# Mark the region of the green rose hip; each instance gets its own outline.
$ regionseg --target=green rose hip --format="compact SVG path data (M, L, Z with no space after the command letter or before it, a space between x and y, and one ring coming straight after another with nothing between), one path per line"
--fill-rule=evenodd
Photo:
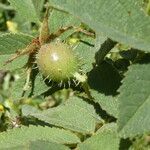
M75 53L67 44L60 42L51 42L53 43L46 44L41 47L37 55L37 64L39 68L39 69L42 73L47 79L52 80L57 82L61 82L69 80L74 77L75 73L79 71L80 67L80 61Z

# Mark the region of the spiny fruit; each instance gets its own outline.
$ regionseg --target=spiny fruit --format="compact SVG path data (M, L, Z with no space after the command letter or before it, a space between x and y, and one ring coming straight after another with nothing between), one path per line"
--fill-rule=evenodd
M44 44L40 49L37 55L37 64L39 68L39 69L42 73L47 79L52 80L56 82L63 82L69 80L75 76L75 74L79 71L81 64L80 66L80 61L79 59L73 50L66 44L59 41L55 42L52 42L48 44Z

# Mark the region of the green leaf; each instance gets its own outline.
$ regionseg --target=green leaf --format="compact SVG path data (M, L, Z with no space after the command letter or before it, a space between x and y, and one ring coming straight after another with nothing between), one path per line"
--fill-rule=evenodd
M43 93L47 91L50 87L48 87L45 83L43 78L41 74L39 73L35 78L34 85L33 94L34 96L38 96Z
M18 146L12 145L9 147L7 145L4 147L0 147L0 150L39 150L37 149L41 150L39 149L50 150L50 149L57 150L69 150L69 148L61 144L51 142L39 140L35 140L37 141L30 141L26 143L22 144Z
M84 72L89 72L92 68L92 66L93 68L92 63L95 62L94 55L95 57L95 53L97 50L95 47L87 45L88 44L82 43L80 42L75 48L75 53L77 53L77 56L81 59L82 69ZM90 44L95 44L95 41L93 39L89 39L85 41L88 42L88 40Z
M98 50L95 55L96 63L97 64L101 64L103 61L106 55L113 49L116 44L117 43L108 38L109 39L105 40L106 41L102 43L100 48ZM99 38L98 39L99 41Z
M74 0L73 1L67 0L49 0L52 5L57 8L65 10L74 15L80 19L85 23L95 30L97 34L103 34L114 40L142 50L149 51L150 51L149 46L150 48L150 20L149 16L144 13L144 11L141 11L142 7L143 6L139 6L139 1L135 0L108 0L110 1L102 0L91 0L93 1L82 0L78 1Z
M119 106L119 115L118 122L119 130L120 134L124 137L132 137L138 134L142 134L146 132L150 132L150 125L149 127L150 121L150 116L149 118L150 110L149 108L150 104L150 64L135 64L137 65L132 65L129 69L124 80L123 79L123 84L119 90L120 94L118 98Z
M35 126L31 126L27 127L23 127L14 129L7 132L0 133L0 146L1 148L5 147L4 148L23 145L28 142L32 141L43 140L51 142L54 142L62 144L76 144L80 142L79 138L74 134L69 131L67 131L63 129L53 128L49 127Z
M20 145L18 146L12 145L9 147L7 147L7 145L4 147L0 147L0 150L28 150L27 147L29 145L25 146L25 143L24 145Z
M107 96L103 94L96 92L98 91L91 90L91 94L94 99L94 101L98 103L101 107L101 108L111 115L117 118L118 116L118 103L117 98L111 96Z
M15 34L11 33L7 33L9 34L4 34L0 35L0 55L5 54L12 54L16 52L17 50L25 48L31 41L33 37L29 35L20 33Z
M22 110L24 115L27 116L27 115L32 116L38 118L38 119L54 125L58 126L75 131L83 133L93 133L95 130L96 121L100 121L100 119L95 112L95 111L92 105L90 105L82 100L82 99L76 97L72 97L66 102L62 105L57 106L59 107L51 108L49 109L44 111L36 112L35 109L31 109L31 112L28 111L29 109L25 108ZM26 113L25 110L27 110L27 111Z
M12 6L16 9L15 10L19 12L19 13L25 20L37 23L38 22L39 22L38 16L36 12L36 10L32 1L33 0L9 0L9 1L11 5Z
M40 149L47 150L51 150L49 149L56 150L69 150L69 148L61 144L49 142L47 141L38 141L34 142L30 142L30 146L29 146L31 150L39 150L37 149L42 150Z
M43 5L45 0L32 0L32 2L34 6L36 13L39 18L41 17L41 12L42 10L44 5Z
M16 81L12 83L12 85L10 89L11 93L11 95L9 95L10 97L13 101L17 101L21 99L22 98L23 90L25 84L26 78L26 72L25 71L21 71L23 72L19 72L21 73L16 76L18 76L18 80L17 78Z
M17 12L16 11L15 16L12 20L12 22L16 23L17 25L16 29L17 31L18 32L30 34L33 34L33 30L31 30L32 26L31 22L26 20L25 21L23 17L22 19L22 16Z
M74 26L78 27L80 24L80 20L79 20L73 16L69 14L66 12L61 11L57 10L54 9L51 13L49 19L49 25L50 33L54 33L58 31L59 29L64 28L70 26ZM71 34L75 32L75 30L73 29L71 29L67 31L60 35L58 38L62 40L62 41L67 39L67 37L71 35Z
M100 36L95 39L97 40L90 38L84 38L83 41L88 43L92 45L90 47L88 44L82 43L80 42L76 48L75 46L75 51L78 55L79 56L81 57L81 63L83 63L82 69L84 72L88 72L91 71L91 70L93 67L92 63L96 62L95 61L95 53L99 50L100 46L106 39L106 37L102 36Z
M4 65L7 60L13 56L14 55L0 55L0 69L9 70L9 71L13 71L17 70L22 69L27 62L28 58L28 56L22 56L18 58L10 63L9 63L6 65Z
M56 10L53 10L49 18L49 26L51 34L53 32L55 32L59 29L63 27L70 26L74 26L72 25L76 26L79 26L80 24L80 20L79 20L73 16L65 12Z
M37 108L29 105L27 105L26 104L22 106L22 115L25 116L32 116L34 114L42 112Z
M119 148L119 138L116 131L116 126L115 124L111 124L109 125L104 125L104 127L100 128L96 134L86 140L82 143L78 145L78 149L83 150L104 150L102 149L107 150L118 150Z
M0 10L12 10L13 8L12 7L5 4L0 3Z
M20 98L24 98L30 96L38 96L47 91L50 87L47 86L43 80L41 73L40 75L39 73L36 77L35 75L35 80L34 77L31 77L32 80L33 78L33 81L30 85L29 83L29 87L26 92L25 92L23 97L22 97L23 91L24 85L25 87L25 82L27 77L26 70L22 70L18 75L17 73L18 79L14 82L12 83L12 87L10 88L11 92L11 93L10 97L15 101L21 100L20 99Z
M11 55L0 55L0 69L7 70L17 73L17 78L12 84L10 88L11 95L8 96L15 100L20 100L18 99L22 98L23 88L24 87L27 76L26 69L23 68L27 62L28 56L22 56L18 58L12 62L4 66L4 62L13 56ZM47 91L50 87L49 87L45 84L44 79L43 79L41 74L36 75L38 76L32 76L33 84L29 84L31 85L27 90L24 96L24 97L28 97L31 93L32 91L32 95L37 96L38 96L43 93ZM32 87L33 86L35 87Z

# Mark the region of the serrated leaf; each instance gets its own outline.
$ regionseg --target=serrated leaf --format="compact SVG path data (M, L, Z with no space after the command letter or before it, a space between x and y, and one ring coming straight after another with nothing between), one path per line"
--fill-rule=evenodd
M4 65L6 61L12 57L14 55L0 55L0 69L12 71L18 70L22 69L27 62L28 58L28 56L22 56L18 58L10 63L9 63L6 65Z
M59 107L49 109L42 112L36 112L36 114L34 109L33 112L29 112L28 110L29 110L28 108L26 113L25 110L25 108L22 110L24 115L27 116L27 115L32 116L38 118L38 119L54 125L58 126L75 131L83 133L93 133L95 129L96 121L99 121L100 123L100 118L97 116L93 107L93 106L85 102L81 99L76 97L71 97L67 102L62 105L58 106Z
M11 33L7 34L4 34L0 35L0 55L5 54L12 54L16 52L17 50L25 48L31 41L33 37L29 35L20 33L15 34Z
M40 75L39 73L36 77L35 75L35 80L31 77L34 81L33 80L34 84L31 83L27 86L29 86L27 90L25 92L23 96L22 97L23 91L23 87L24 89L26 79L27 77L26 70L22 70L22 73L21 71L19 75L18 73L18 79L14 82L12 83L12 87L10 88L11 92L11 98L15 101L20 100L18 99L23 98L31 96L31 95L35 97L36 96L38 96L47 91L50 87L47 86L43 80L41 73Z
M17 146L23 145L28 142L32 141L43 140L51 142L54 142L64 144L76 144L80 142L79 138L74 134L68 131L62 129L47 127L37 126L32 126L28 127L23 127L14 129L6 132L0 133L0 146L5 148L9 147L8 148L12 146L13 147L14 145Z
M94 135L86 140L82 143L78 145L78 148L81 150L104 150L102 149L107 150L118 150L119 148L119 138L116 131L116 125L112 124L114 125L108 125L110 126L105 125L104 127L100 128L98 132Z
M48 150L52 149L55 150L69 150L69 148L61 144L51 142L47 141L38 140L34 141L30 141L26 143L22 144L18 146L13 145L13 143L9 148L7 145L4 147L0 147L0 150L41 150L39 149Z
M8 72L8 70L12 72L16 72L17 74L17 80L13 81L10 89L11 93L12 94L8 96L15 100L20 100L18 99L22 98L23 88L25 86L25 82L27 77L26 69L23 68L27 62L28 56L22 56L19 58L18 58L12 62L4 66L4 62L10 58L11 58L12 55L0 55L0 69L7 70ZM38 96L43 93L47 91L50 87L49 87L45 84L44 79L43 79L41 74L37 74L39 75L35 76L35 79L31 78L34 80L33 83L34 84L29 84L29 87L25 93L24 98L30 96L31 92L33 96Z
M101 107L101 108L107 112L109 114L117 118L118 116L118 103L117 98L111 96L107 96L103 94L96 92L98 91L91 90L91 94L94 99L94 101L98 103Z
M101 64L103 61L106 55L113 49L116 44L116 42L115 42L108 38L109 39L103 38L106 39L105 42L102 43L100 48L98 50L95 55L96 64ZM98 40L99 42L99 37Z
M102 127L97 130L96 134L98 134L104 132L112 133L116 133L116 136L118 134L117 131L117 124L113 122L112 123L108 123L103 125Z
M132 65L129 69L124 80L123 79L123 84L119 90L120 94L118 98L119 106L119 114L118 121L119 131L122 137L132 137L138 134L142 134L146 132L150 132L150 125L149 127L150 121L150 116L149 118L150 110L149 108L150 104L150 64L135 64L137 65Z
M12 145L9 147L6 146L1 148L0 146L0 150L29 150L26 148L28 147L24 145L14 146L16 145Z
M43 93L47 91L50 87L48 87L45 83L43 78L41 74L40 73L36 75L38 76L35 77L34 85L33 94L34 96L38 96Z
M116 41L126 44L135 48L142 49L140 50L150 51L149 46L150 48L150 20L149 16L144 13L144 11L141 11L142 7L143 6L139 6L139 2L136 1L138 0L108 0L110 1L102 0L91 0L93 1L82 0L78 1L74 0L73 1L67 0L49 0L52 5L60 9L61 9L65 10L79 18L84 22L87 24L97 32L95 33L101 34L101 33Z
M17 12L16 11L15 16L12 21L17 24L16 30L19 32L30 34L33 34L33 30L32 32L31 27L32 26L30 21L25 21L23 17L22 19L22 16Z
M45 1L46 0L32 0L32 2L34 6L37 16L40 18L41 12L43 8L44 5L43 5Z
M42 150L40 149L47 150L51 150L49 149L56 150L69 150L69 148L68 147L61 144L55 143L44 141L38 141L34 142L30 142L30 147L29 145L30 149L31 150L38 150L36 149Z
M40 113L41 111L35 107L28 105L23 105L22 108L22 115L25 116L32 116L32 114Z
M9 0L9 1L11 5L12 6L16 9L15 10L19 12L19 13L25 20L37 23L38 22L39 22L38 16L36 12L36 10L32 1L33 0Z
M12 83L12 85L10 89L11 93L11 95L9 95L10 97L13 101L17 101L21 99L23 95L22 96L23 92L23 89L25 85L26 78L26 74L23 70L22 73L21 71L19 76L18 74L18 79Z
M53 10L49 18L49 27L51 32L55 32L59 29L63 27L70 26L74 26L72 25L77 26L81 25L80 24L80 21L78 19L71 15L65 12L56 10Z
M71 15L66 12L60 11L54 9L51 13L50 17L49 18L49 25L50 33L54 33L58 31L59 29L64 28L70 26L78 26L80 25L80 21L78 19ZM71 34L75 32L75 30L73 29L71 29L66 31L57 38L61 39L63 41L67 39L67 37L71 35Z
M91 70L93 67L92 63L96 62L95 61L95 53L99 50L100 46L106 39L106 37L102 36L100 36L95 39L89 38L85 38L83 41L88 43L92 45L91 46L87 44L83 43L80 42L76 48L75 47L75 52L77 53L80 58L81 56L81 63L83 63L82 69L84 72L88 72L91 71Z

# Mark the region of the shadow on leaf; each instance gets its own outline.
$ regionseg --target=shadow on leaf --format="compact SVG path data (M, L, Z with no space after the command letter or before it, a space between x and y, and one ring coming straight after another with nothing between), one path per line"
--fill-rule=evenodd
M104 61L104 62L101 63L100 66L97 66L90 71L88 77L88 83L90 87L91 88L101 93L104 93L106 95L113 95L113 96L117 94L117 90L121 84L121 82L120 82L122 78L121 77L117 70L110 64Z

